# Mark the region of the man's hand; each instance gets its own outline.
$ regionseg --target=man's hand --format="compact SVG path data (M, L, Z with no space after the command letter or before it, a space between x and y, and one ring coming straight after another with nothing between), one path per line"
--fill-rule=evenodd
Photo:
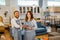
M26 25L22 25L22 28L26 28Z
M34 30L34 28L29 27L31 26L26 25L22 25L22 28L25 28L29 30Z
M32 30L32 28L30 27L26 27L27 29Z

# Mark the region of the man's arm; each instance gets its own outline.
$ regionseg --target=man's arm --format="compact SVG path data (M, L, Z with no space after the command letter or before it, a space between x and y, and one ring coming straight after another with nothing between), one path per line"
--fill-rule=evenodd
M13 18L11 21L11 25L15 27L16 28L20 28L20 24L19 26Z

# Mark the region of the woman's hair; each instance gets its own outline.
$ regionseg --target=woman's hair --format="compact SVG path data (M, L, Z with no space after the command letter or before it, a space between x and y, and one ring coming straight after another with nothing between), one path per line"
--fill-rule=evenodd
M29 21L28 20L27 14L30 13L31 16L30 21L34 18L32 12L31 11L27 11L27 12L26 16L25 21Z
M0 16L2 22L3 22L3 18Z

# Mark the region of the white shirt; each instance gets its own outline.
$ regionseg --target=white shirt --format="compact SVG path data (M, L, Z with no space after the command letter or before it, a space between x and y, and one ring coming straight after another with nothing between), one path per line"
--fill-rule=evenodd
M3 20L4 24L10 24L10 17L3 17Z
M33 19L32 21L35 26L34 28L37 29L37 24L35 20Z
M16 22L16 20L20 20L20 19L21 18L15 19L17 18L13 18L11 21L12 29L13 27L22 29L21 25L21 21L20 21L20 25L19 26Z
M24 24L26 25L30 25L29 26L35 29L37 29L37 24L35 20L34 19L30 21L28 21Z

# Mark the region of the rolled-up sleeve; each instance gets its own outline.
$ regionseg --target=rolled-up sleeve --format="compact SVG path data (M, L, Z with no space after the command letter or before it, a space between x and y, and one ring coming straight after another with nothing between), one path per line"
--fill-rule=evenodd
M19 26L13 18L11 21L11 25L16 28L20 28L20 24Z
M34 29L37 29L37 24L35 20L32 21L34 25Z
M20 20L20 28L22 31L22 22Z

